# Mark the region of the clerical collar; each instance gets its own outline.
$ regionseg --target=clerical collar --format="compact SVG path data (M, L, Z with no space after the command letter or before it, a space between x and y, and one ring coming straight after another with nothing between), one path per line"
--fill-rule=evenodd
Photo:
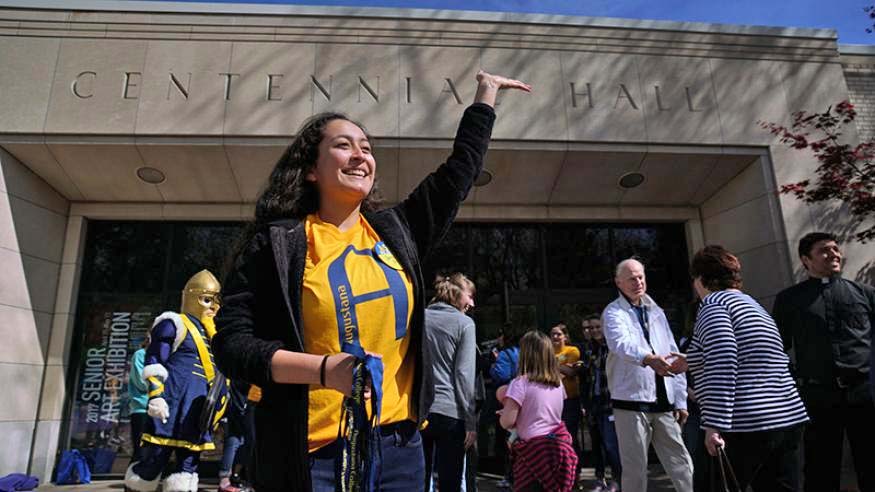
M815 282L821 284L825 285L831 283L842 275L840 273L836 273L829 276L817 278L818 277L809 277L810 280Z

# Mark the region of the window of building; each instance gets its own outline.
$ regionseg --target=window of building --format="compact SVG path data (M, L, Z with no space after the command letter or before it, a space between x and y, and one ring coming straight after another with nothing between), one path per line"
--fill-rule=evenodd
M95 473L124 473L131 451L129 420L128 375L130 358L141 344L155 317L165 310L179 310L182 288L190 276L206 267L220 278L228 253L236 247L244 225L238 222L89 221L79 290L70 378L74 389L69 404L68 447L87 450L100 458ZM583 315L599 311L617 295L612 281L614 264L631 255L641 259L647 267L649 291L665 309L679 331L691 294L686 272L688 259L683 224L501 223L457 223L424 263L423 270L428 295L435 276L461 270L477 283L476 308L471 313L477 325L478 339L486 354L503 328L519 334L532 328L545 330L561 320L570 326L574 340ZM221 436L217 436L218 450L202 455L205 462L221 458ZM481 452L487 461L494 450Z
M69 406L68 447L82 450L94 457L96 475L124 473L131 454L128 381L131 356L141 345L155 317L163 311L179 309L182 289L188 278L204 268L220 277L227 252L242 230L240 223L133 222L89 221L76 315L72 370L74 388ZM202 455L205 460L220 460L221 445L218 450Z

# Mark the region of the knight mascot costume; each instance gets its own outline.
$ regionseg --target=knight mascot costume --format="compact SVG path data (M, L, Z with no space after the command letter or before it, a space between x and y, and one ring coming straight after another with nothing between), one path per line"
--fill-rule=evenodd
M125 477L125 486L127 491L154 492L172 453L176 454L174 471L164 479L163 492L196 492L198 488L198 467L201 451L215 449L211 436L227 405L227 382L214 365L210 341L215 332L214 318L220 306L220 284L208 270L202 270L189 279L182 292L181 313L165 312L155 319L151 332L151 342L146 353L143 377L149 388L148 419L142 438L142 458L128 467Z

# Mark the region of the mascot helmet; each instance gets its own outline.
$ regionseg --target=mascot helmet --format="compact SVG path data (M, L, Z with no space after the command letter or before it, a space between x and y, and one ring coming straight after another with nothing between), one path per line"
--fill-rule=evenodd
M221 286L219 282L212 273L207 270L202 270L191 277L187 282L182 292L182 296L181 311L195 316L199 319L211 318L216 315L219 309L221 300L220 297Z

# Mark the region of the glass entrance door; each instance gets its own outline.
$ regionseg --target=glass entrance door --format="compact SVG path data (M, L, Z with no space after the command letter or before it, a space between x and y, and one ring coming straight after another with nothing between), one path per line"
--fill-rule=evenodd
M642 259L647 268L649 290L676 327L691 295L686 272L688 259L683 223L637 224L569 223L456 223L430 257L422 259L428 295L435 276L461 270L477 283L476 308L470 313L476 322L478 339L482 351L481 374L488 374L491 351L500 333L519 334L532 329L545 330L562 320L571 328L573 342L579 341L580 319L588 313L597 312L617 296L612 281L614 264L633 255ZM63 446L100 451L106 458L97 474L123 472L130 454L127 382L129 360L155 315L164 310L178 310L180 289L190 275L205 267L218 273L230 248L235 244L243 224L210 222L171 222L89 221L78 302L70 378L71 398L67 403L67 424ZM481 414L487 417L480 431L483 438L494 435L489 445L481 445L484 466L500 473L503 466L495 454L494 423L487 416L494 415L494 393L484 395ZM218 452L204 454L205 461L218 459Z

